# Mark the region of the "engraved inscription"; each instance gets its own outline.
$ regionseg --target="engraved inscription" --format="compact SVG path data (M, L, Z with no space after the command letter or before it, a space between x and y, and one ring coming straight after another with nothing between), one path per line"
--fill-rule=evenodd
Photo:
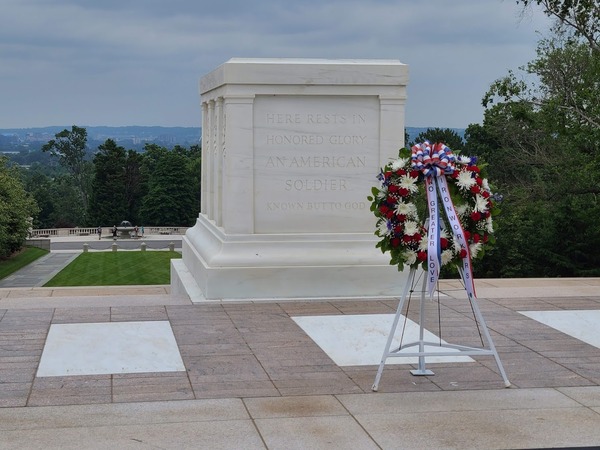
M352 157L344 156L295 156L291 157L283 156L274 156L268 157L265 167L270 168L301 168L305 167L310 168L350 168L366 167L366 156L361 156Z
M327 143L333 145L363 145L365 142L367 137L363 135L345 135L329 136L327 139L319 135L266 135L266 143L269 145L321 145Z
M367 208L367 202L267 202L267 209L270 211L277 211L300 210L306 211L317 210L327 210L331 211L336 210L363 210Z
M297 230L329 232L333 229L350 232L364 229L371 218L367 213L369 208L364 200L370 191L373 175L378 169L378 144L379 116L378 101L376 97L357 98L353 97L290 96L260 97L255 98L254 123L255 222L256 232L283 232Z
M291 190L299 191L331 191L346 190L347 188L346 184L347 180L343 179L289 179L285 181L285 191L293 191Z

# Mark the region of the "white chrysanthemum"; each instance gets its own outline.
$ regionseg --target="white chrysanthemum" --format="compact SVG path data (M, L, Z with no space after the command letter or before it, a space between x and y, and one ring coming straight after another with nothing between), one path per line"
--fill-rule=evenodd
M402 188L407 189L410 193L414 193L418 192L417 179L409 176L410 175L404 175L400 178L399 187Z
M494 232L493 227L492 219L491 216L485 219L485 228L488 233L491 234Z
M476 180L471 176L471 172L469 171L461 170L459 173L457 180L457 185L462 189L467 190L469 189L476 184Z
M471 158L467 156L458 156L457 159L460 164L466 165L470 163L471 162Z
M449 234L445 227L442 227L440 231L440 237L448 239L449 238Z
M464 217L470 214L471 211L469 205L465 204L458 204L460 205L455 205L455 210L459 217Z
M484 178L482 181L482 187L484 190L489 192L490 190L490 188L489 183L487 178Z
M405 262L405 264L409 265L413 265L417 260L417 253L411 250L406 250L403 254Z
M380 200L387 198L388 194L388 192L387 187L384 186L377 194L377 199Z
M417 213L417 209L415 204L411 203L406 203L400 202L396 204L395 212L399 215L404 215L407 217L412 218L416 218Z
M391 234L391 231L388 226L388 222L385 220L381 220L378 224L378 228L379 236L383 237Z
M446 265L447 264L453 259L454 255L454 251L450 248L443 251L442 250L441 257L441 261L442 265Z
M451 248L453 253L458 254L460 253L461 247L459 242L457 241L459 240L454 239L452 242L452 246Z
M471 258L476 258L479 252L483 248L483 244L480 240L480 242L470 244L469 248L471 256Z
M482 213L488 210L488 201L484 197L479 194L476 194L475 199L475 205L474 207L475 211L482 212Z
M427 251L428 247L428 239L427 234L424 234L422 237L421 241L420 239L418 250L421 251Z
M391 170L395 171L406 167L410 159L406 158L399 158L391 163L390 168L391 166Z
M419 231L419 228L417 223L413 221L406 221L404 225L404 233L409 236L413 236L415 234Z

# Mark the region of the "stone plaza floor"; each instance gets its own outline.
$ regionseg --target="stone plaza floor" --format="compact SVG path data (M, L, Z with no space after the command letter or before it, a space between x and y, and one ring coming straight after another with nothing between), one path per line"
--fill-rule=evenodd
M330 301L191 304L188 299L170 296L168 286L85 288L0 287L0 448L226 448L230 449L405 448L541 448L600 445L600 278L568 279L477 280L478 302L512 387L505 388L493 357L485 356L427 364L435 375L415 377L408 372L417 365L396 358L386 364L377 393L371 389L388 332L374 325L379 317L385 325L396 311L397 300L342 300ZM482 342L470 308L458 281L442 281L439 302L426 302L427 329L447 342L477 346ZM412 301L407 316L415 321L419 301ZM316 333L303 323L316 323ZM339 342L335 349L327 346L331 341Z

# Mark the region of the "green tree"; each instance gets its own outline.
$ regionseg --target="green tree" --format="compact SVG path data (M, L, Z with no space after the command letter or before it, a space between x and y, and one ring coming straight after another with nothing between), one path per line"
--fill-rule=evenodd
M125 199L127 207L127 216L132 223L140 223L139 209L140 209L142 200L147 190L147 174L143 169L143 156L133 150L128 150L125 171Z
M6 258L10 256L15 252L21 249L27 236L28 229L31 225L31 219L37 212L37 206L34 200L25 190L17 171L7 166L7 158L0 156L0 258Z
M189 149L176 145L172 150L180 153L187 158L187 165L193 179L194 193L195 204L194 209L196 215L200 212L201 204L200 206L201 190L201 145L192 145Z
M57 158L60 164L66 169L73 179L73 184L77 189L83 215L79 220L83 225L87 224L85 214L88 210L89 204L89 194L92 170L91 165L86 159L87 129L73 125L71 131L66 129L56 134L55 139L51 140L41 148L45 152L49 152L52 156Z
M34 166L28 170L22 172L22 177L24 181L24 186L26 190L35 200L39 208L38 214L33 217L33 228L50 228L55 227L52 218L54 213L55 203L53 196L53 182L52 178L43 173Z
M79 189L75 185L71 176L67 175L58 175L52 181L52 196L54 203L54 209L51 218L54 228L71 228L85 224L82 220L86 215L81 202Z
M144 153L143 170L152 173L157 165L159 160L167 154L169 150L154 143L150 144L146 143L144 147Z
M585 1L540 1L522 1L527 5L535 3L542 5L546 13L560 19L549 37L539 41L537 51L537 58L524 67L525 78L513 72L493 83L482 101L486 108L483 125L472 125L466 130L467 150L483 155L490 164L490 176L498 182L498 188L504 197L501 214L496 221L497 246L479 269L487 276L573 276L596 275L600 272L600 255L595 249L600 248L600 229L596 218L600 210L600 171L600 83L600 53L597 48L598 36L597 21L587 30L580 29L580 25L598 14L598 4ZM531 75L537 82L525 82Z
M128 215L128 210L126 198L126 172L127 154L124 148L116 144L114 140L109 139L98 147L98 153L93 157L94 173L88 213L91 222L100 226L117 225L124 220L132 220Z
M577 37L585 41L590 48L597 52L600 51L600 3L596 0L517 0L517 4L523 4L525 8L529 7L536 4L542 7L544 13L549 17L556 18L559 22L559 27L563 29L569 29Z
M194 178L188 163L188 159L179 151L169 151L163 148L153 147L148 149L145 158L146 169L149 175L148 184L148 191L143 199L140 211L142 223L160 226L191 226L199 211L195 207L195 195Z
M426 131L421 133L416 137L414 142L410 142L407 146L411 147L417 143L421 143L427 140L432 143L438 142L442 142L452 150L457 151L461 150L464 146L464 142L461 136L455 131L451 129L429 128Z
M81 218L85 215L80 201L79 192L74 184L73 179L60 165L43 165L35 162L29 169L21 169L21 178L26 190L35 200L39 207L39 212L33 218L33 228L53 228L74 227L82 224Z
M92 222L101 225L118 225L122 220L127 220L135 224L139 222L139 209L144 192L145 177L142 168L143 156L132 150L126 151L122 146L118 146L113 139L109 139L100 145L94 159L94 177L92 183L92 191L90 199L90 207L89 216Z

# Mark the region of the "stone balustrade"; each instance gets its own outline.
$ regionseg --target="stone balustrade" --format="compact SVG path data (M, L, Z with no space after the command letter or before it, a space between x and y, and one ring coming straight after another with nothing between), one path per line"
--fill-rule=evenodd
M76 227L74 228L60 228L38 229L31 230L30 237L36 238L80 236L97 235L97 227ZM144 235L184 235L188 228L189 227L150 227L144 226ZM102 227L102 235L112 234L112 227ZM139 227L139 232L141 236L141 227Z

